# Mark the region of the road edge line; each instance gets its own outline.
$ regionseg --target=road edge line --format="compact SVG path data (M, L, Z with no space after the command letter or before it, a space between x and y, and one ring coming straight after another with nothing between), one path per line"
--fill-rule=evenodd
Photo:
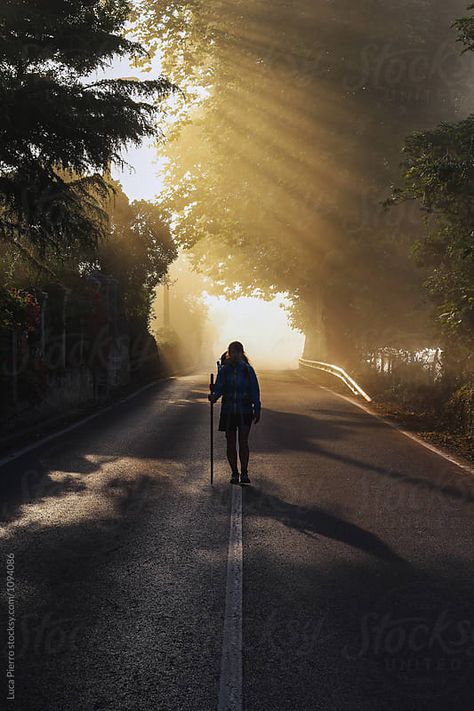
M227 563L226 589L223 640L218 701L218 711L241 711L242 707L242 595L243 573L242 520L242 487L232 484L232 492L230 522L229 541Z
M358 407L368 414L380 420L385 424L398 431L405 436L428 450L460 468L471 475L474 475L474 466L470 465L468 461L464 461L453 455L447 453L416 435L404 429L396 423L391 421L363 404L348 396L343 395L325 386L314 383L303 375L297 374L302 378L316 386Z
M24 447L0 459L0 468L14 461L25 454L75 429L122 404L136 397L142 393L161 383L165 382L172 379L177 376L169 376L169 377L158 380L148 384L137 390L125 397L120 399L77 421L68 426L50 434L38 441Z

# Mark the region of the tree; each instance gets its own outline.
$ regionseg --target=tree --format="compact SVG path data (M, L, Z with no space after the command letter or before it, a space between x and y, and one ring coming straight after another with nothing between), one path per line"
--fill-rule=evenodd
M95 247L107 229L103 202L111 191L104 174L112 162L123 162L120 151L129 143L138 144L143 137L157 133L155 118L157 110L154 98L162 99L175 88L165 77L149 81L93 79L92 73L103 69L114 56L142 56L146 53L142 46L125 38L123 34L131 3L123 0L4 0L0 10L0 103L2 107L2 121L0 129L0 238L14 244L16 248L30 256L50 250L65 256L82 248Z
M416 245L417 261L428 273L425 284L436 307L437 324L445 345L447 358L459 373L474 369L472 354L474 343L474 114L457 122L442 122L433 129L414 132L407 137L404 144L401 181L393 187L387 206L413 200L423 211L426 230ZM458 39L464 46L463 52L474 50L474 17L463 17L454 21L453 26L458 30Z
M398 169L399 151L406 133L433 118L446 119L456 114L459 98L468 79L450 48L449 9L442 0L405 0L317 3L307 0L289 4L283 0L244 0L231 6L211 1L153 3L141 0L137 19L144 41L159 38L166 57L182 49L175 72L205 87L208 97L187 121L171 150L167 201L175 217L176 233L184 247L192 249L196 266L206 272L223 294L256 293L270 298L276 291L288 291L292 299L294 323L309 333L316 327L313 318L323 301L329 356L339 361L356 356L368 339L393 342L396 333L424 330L427 339L431 330L420 275L407 256L422 227L418 214L407 205L393 219L381 206ZM391 264L403 264L402 280ZM206 38L199 44L197 31Z
M133 333L147 332L156 288L166 273L169 265L177 258L177 248L171 236L169 227L163 219L159 208L145 201L130 202L117 183L114 196L108 204L110 222L108 237L100 244L98 262L102 271L117 278L129 326Z

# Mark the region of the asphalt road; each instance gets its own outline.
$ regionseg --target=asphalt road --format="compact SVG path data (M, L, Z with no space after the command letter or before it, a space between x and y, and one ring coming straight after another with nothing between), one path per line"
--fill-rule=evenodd
M290 372L259 374L263 407L261 422L252 429L249 473L254 486L241 490L242 508L242 707L248 711L471 711L474 703L474 666L473 477L342 398ZM209 409L206 374L170 379L0 468L0 547L5 581L7 557L13 553L15 652L15 700L7 701L7 628L9 624L6 583L1 586L2 672L0 707L34 711L217 710L226 606L231 497L223 434L216 432L215 488L209 487Z

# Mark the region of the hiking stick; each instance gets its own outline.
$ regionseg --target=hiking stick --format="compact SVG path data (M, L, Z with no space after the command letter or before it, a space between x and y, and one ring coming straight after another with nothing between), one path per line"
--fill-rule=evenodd
M213 484L213 443L214 445L213 438L213 403L211 400L210 405L211 405L210 410L210 467L211 487ZM213 394L214 384L214 373L211 373L210 378L210 393Z

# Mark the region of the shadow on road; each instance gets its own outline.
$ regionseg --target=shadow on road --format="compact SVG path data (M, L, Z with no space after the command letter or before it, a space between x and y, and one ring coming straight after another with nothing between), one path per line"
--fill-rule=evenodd
M40 501L45 502L50 498L60 498L72 493L86 492L89 476L99 473L102 468L116 464L117 470L128 469L132 461L156 463L156 470L160 469L160 461L179 460L182 444L182 431L192 432L197 422L201 421L208 404L203 401L203 391L194 390L184 399L172 399L173 406L167 409L165 415L157 415L160 395L166 384L159 383L156 389L145 392L131 404L122 404L52 441L0 468L0 523L8 523L20 517L24 506Z
M314 538L321 536L328 537L364 551L390 563L398 563L409 565L393 551L377 536L349 521L317 507L303 507L288 502L276 495L262 492L254 488L245 491L245 515L271 518L279 521L287 526Z
M345 412L345 419L334 422L326 416L308 415L266 409L263 413L261 427L271 432L271 437L259 439L258 451L263 453L268 452L275 456L286 451L307 452L348 465L345 472L355 468L365 473L370 472L428 491L438 492L442 495L467 503L474 502L474 487L471 479L457 471L455 466L418 446L417 457L407 457L404 447L414 445L378 419L362 412ZM381 447L382 437L396 437L398 441L389 440L390 447L386 454L387 465L381 466L373 455L376 446ZM326 447L319 443L338 441L347 443L344 449L364 452L362 458ZM390 461L398 462L397 449L411 468L405 471L390 465ZM358 439L353 447L351 441L356 430L362 427L367 434L366 443ZM438 457L439 468L433 472L432 457ZM327 410L313 410L317 414L335 413Z
M471 711L473 686L472 633L474 617L472 601L472 577L460 561L454 578L441 577L435 564L431 573L407 566L382 565L376 560L365 565L355 561L313 560L308 555L303 565L298 559L269 554L260 541L248 546L246 562L247 575L244 581L244 673L247 683L247 708L261 708L261 700L265 699L266 708L278 710L293 708L350 711L440 711ZM467 635L458 635L463 628Z

